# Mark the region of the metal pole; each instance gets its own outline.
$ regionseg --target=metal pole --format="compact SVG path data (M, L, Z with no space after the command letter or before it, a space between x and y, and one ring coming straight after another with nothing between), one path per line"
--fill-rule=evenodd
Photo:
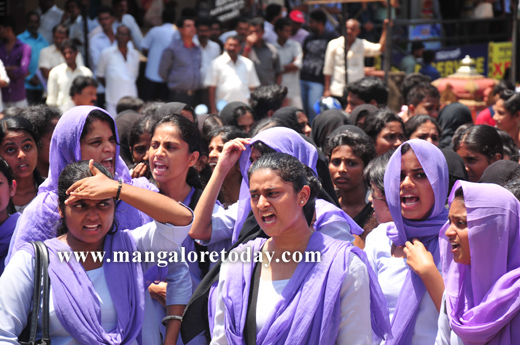
M387 6L387 18L389 22L386 29L386 41L384 55L384 82L388 87L388 82L390 71L391 63L391 59L392 53L391 55L392 43L392 27L390 23L392 19L391 14L391 7L390 0L386 0Z
M340 19L341 23L340 27L344 38L344 53L345 75L345 86L343 92L343 97L346 101L347 96L348 74L348 60L347 37L346 22L348 19L348 11L347 4L343 2L342 6L343 18Z
M517 71L517 59L518 51L517 47L518 39L518 1L514 1L513 11L513 15L512 50L511 59L510 80L511 82L515 83L516 79Z

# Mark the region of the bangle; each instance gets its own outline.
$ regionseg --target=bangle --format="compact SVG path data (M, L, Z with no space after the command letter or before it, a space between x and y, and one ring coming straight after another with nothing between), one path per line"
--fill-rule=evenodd
M119 199L122 188L123 181L122 183L121 177L118 181L118 188L117 193L115 199L115 201L118 201Z
M164 326L166 326L166 322L169 321L173 320L177 320L181 322L182 322L182 316L176 315L168 315L163 318L161 322Z

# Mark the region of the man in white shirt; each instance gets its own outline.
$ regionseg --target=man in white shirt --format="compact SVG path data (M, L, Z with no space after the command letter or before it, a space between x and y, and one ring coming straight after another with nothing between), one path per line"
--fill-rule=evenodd
M112 26L115 20L114 13L111 7L105 6L100 6L97 11L98 15L98 20L100 24L100 31L90 38L89 53L90 60L94 75L97 75L96 72L100 56L102 51L115 43L115 34ZM97 91L97 105L103 107L105 103L105 88L100 84Z
M365 76L364 67L364 58L380 55L385 50L387 19L383 25L383 31L379 43L372 43L357 37L360 32L360 24L356 19L351 19L346 22L347 37L348 61L347 71L349 83L359 80ZM324 77L324 88L323 97L335 96L344 106L347 102L344 98L345 78L344 37L340 37L329 42L326 51L323 71Z
M39 32L48 42L52 42L52 32L53 28L61 22L62 16L64 11L60 9L54 4L54 0L39 0L39 7L37 11L40 15L40 23Z
M74 79L79 76L85 76L92 77L92 73L87 67L76 65L76 59L78 52L75 43L71 40L66 40L62 45L62 51L65 61L66 62L53 68L50 72L47 87L48 96L47 97L46 104L60 107L60 111L64 112L70 108L70 87Z
M241 47L239 37L235 36L227 39L224 48L227 51L215 59L211 64L204 82L204 86L208 87L210 108L210 113L217 113L216 105L218 101L223 100L227 102L239 101L248 103L250 96L250 91L261 85L256 73L254 64L251 60L239 55Z
M136 82L139 71L139 53L132 47L127 46L131 35L129 28L123 25L117 28L116 38L117 44L105 49L101 54L96 74L100 83L106 86L106 110L115 118L117 114L116 107L119 100L125 96L132 96L137 97L137 89Z
M294 106L299 108L303 108L301 97L300 80L300 71L302 64L303 52L300 44L297 42L289 38L292 33L292 23L290 19L286 18L280 18L275 24L275 28L278 38L274 45L278 50L280 61L283 71L281 85L287 87L288 91L286 98L290 106Z
M143 37L140 29L135 19L132 15L127 13L128 11L128 5L127 0L112 0L112 6L114 11L115 21L113 25L114 32L120 25L125 25L129 29L131 33L131 38L136 48L140 50L142 46Z
M216 43L210 40L211 28L211 21L207 18L199 18L196 22L197 32L197 36L194 40L196 44L200 46L201 52L201 64L200 73L202 84L206 77L208 71L213 60L221 54L221 50L220 46ZM200 93L201 101L209 108L209 99L208 92L207 88L203 88Z
M38 67L41 71L42 75L45 79L48 79L51 69L65 62L64 56L61 51L61 46L64 41L68 39L68 30L65 26L61 25L56 25L53 29L53 44L41 50L38 62ZM84 62L80 52L78 52L76 59L76 66L84 66Z
M142 46L142 53L147 56L148 60L146 65L143 92L142 98L144 101L167 100L169 96L169 90L166 82L160 77L158 72L159 68L159 64L164 50L171 42L174 38L179 39L180 35L174 24L176 12L174 7L168 5L162 12L163 25L154 27L148 32L143 41Z

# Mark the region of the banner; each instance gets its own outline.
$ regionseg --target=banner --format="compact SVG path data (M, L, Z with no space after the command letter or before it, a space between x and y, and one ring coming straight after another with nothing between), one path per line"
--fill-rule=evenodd
M511 65L512 53L512 42L490 42L488 52L489 52L488 65L488 77L496 79L503 79L506 69Z
M225 22L229 20L237 18L240 16L240 12L245 6L245 0L215 0L213 8L210 11L210 17L216 17L220 22Z

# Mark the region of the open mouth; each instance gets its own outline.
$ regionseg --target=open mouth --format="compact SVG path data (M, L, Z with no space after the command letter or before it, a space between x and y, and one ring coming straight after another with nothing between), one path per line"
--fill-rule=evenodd
M165 174L168 169L168 166L165 164L159 161L157 161L153 163L153 172L154 176L160 176Z
M451 246L452 250L453 251L461 247L460 246L460 245L454 242L451 242Z
M401 198L401 204L407 207L412 207L418 204L420 198L414 195L403 195Z
M91 231L95 231L101 226L98 224L96 225L85 225L83 226L86 230Z
M109 157L101 161L101 163L105 168L109 169L109 170L113 168L113 157Z
M270 213L262 215L262 219L265 224L268 225L269 225L275 222L276 221L276 217L273 213Z

